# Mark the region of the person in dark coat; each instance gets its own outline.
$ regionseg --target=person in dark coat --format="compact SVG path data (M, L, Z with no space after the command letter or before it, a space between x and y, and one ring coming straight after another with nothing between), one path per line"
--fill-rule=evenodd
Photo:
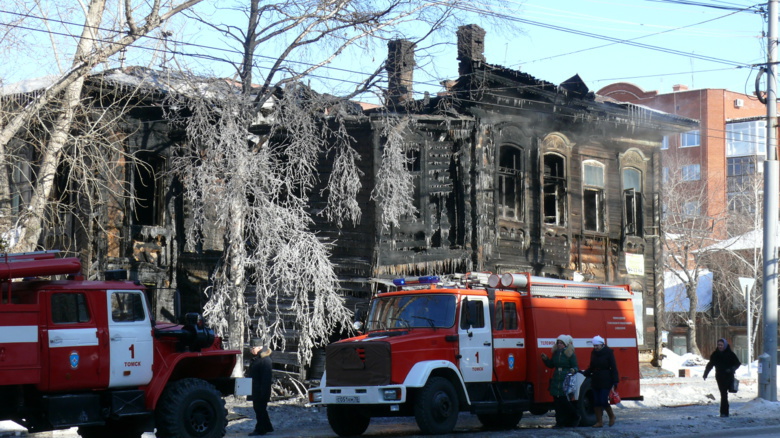
M567 374L575 374L578 370L578 366L573 343L572 337L568 335L562 334L557 338L556 343L552 348L552 357L548 358L547 354L541 353L542 360L547 367L554 369L550 383L549 390L554 400L556 421L555 427L574 427L578 425L580 419L564 388L564 381Z
M610 427L614 425L616 419L612 409L609 403L609 393L614 387L616 390L619 382L619 375L613 351L609 347L605 345L605 341L601 336L597 335L592 340L593 347L589 367L583 374L591 378L591 387L593 392L594 402L594 410L597 422L592 427L603 427L603 412L606 411L608 415Z
M715 370L715 377L721 397L720 408L720 417L729 417L728 389L731 387L735 372L742 365L734 352L731 349L726 339L722 338L717 341L717 349L711 354L710 359L705 368L703 379L706 380L709 373L714 366Z
M250 367L250 376L252 379L252 397L253 407L256 417L256 425L254 430L248 435L253 436L264 435L274 431L267 411L267 407L271 394L272 372L273 363L270 356L272 352L268 347L255 346L251 348L251 352L254 357Z

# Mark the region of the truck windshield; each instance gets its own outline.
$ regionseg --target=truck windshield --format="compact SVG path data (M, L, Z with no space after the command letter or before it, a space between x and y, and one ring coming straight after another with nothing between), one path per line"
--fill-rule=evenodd
M424 295L401 295L375 298L372 303L371 310L366 322L368 331L385 330L389 329L422 327L433 328L446 328L454 326L456 301L455 295L441 294L426 294Z

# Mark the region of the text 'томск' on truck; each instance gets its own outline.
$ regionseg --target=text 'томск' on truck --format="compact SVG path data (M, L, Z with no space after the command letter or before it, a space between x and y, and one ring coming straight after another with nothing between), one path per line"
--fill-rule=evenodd
M559 334L572 334L578 362L585 369L589 363L591 340L597 334L603 336L614 352L620 376L619 388L623 399L640 399L638 354L632 294L628 286L602 285L514 274L495 275L476 273L442 281L437 277L421 277L412 284L402 279L396 281L402 290L377 294L372 300L362 335L330 344L326 349L325 371L319 386L309 390L310 404L327 406L328 421L338 436L361 435L368 427L371 417L414 416L420 429L429 435L452 432L460 411L471 411L488 429L508 429L516 427L525 411L539 414L553 408L553 400L548 390L551 372L540 359L541 352L549 354ZM576 406L583 426L595 423L589 379L577 373Z
M155 323L150 314L144 286L132 281L85 281L79 274L82 267L78 258L57 258L55 250L30 253L0 255L0 420L12 420L35 432L76 427L81 436L87 438L139 438L143 432L155 430L158 437L212 438L225 436L227 413L222 396L233 392L233 381L230 377L239 352L223 349L220 341L197 314L187 314L185 324ZM50 280L48 276L66 276L64 280Z

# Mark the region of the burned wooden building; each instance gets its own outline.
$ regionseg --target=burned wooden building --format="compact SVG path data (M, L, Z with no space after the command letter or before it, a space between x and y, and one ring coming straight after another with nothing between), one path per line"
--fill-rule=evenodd
M363 160L363 217L359 226L340 230L320 221L320 235L337 243L333 255L346 291L361 297L367 278L379 283L393 277L476 271L505 272L530 272L534 275L616 284L630 284L635 294L639 348L649 354L644 358L650 360L657 347L656 317L662 310L662 266L659 241L661 177L660 151L663 135L691 129L698 122L634 105L614 102L591 93L578 75L557 86L522 72L487 63L483 54L485 31L474 25L461 27L458 32L459 75L439 96L413 99L414 46L408 41L391 41L387 66L389 81L388 106L370 111L350 128ZM381 203L368 202L381 167L386 141L382 131L389 119L409 119L404 139L408 170L413 174L416 215L407 215L394 227L382 223Z
M696 121L597 96L576 75L558 86L519 71L487 63L483 55L485 32L475 25L458 29L459 75L437 95L413 99L414 46L403 39L389 43L387 105L352 115L346 123L360 157L361 185L358 200L363 209L360 223L337 226L318 215L328 201L316 187L310 196L314 232L333 246L331 256L348 306L365 303L376 289L393 277L477 271L530 272L534 275L617 284L630 284L635 293L639 345L649 361L657 349L656 318L663 309L659 229L662 204L660 151L663 135L691 130ZM158 318L171 317L173 289L181 290L183 308L196 311L203 303L208 280L224 246L219 232L205 233L201 242L186 242L184 230L189 226L188 209L183 200L181 182L169 173L173 144L188 141L167 122L164 113L165 96L175 87L176 78L142 69L122 69L88 78L84 92L104 107L120 101L130 109L112 133L124 152L141 160L124 163L121 153L115 158L121 169L116 178L134 197L117 198L103 204L98 212L85 212L81 219L62 215L60 227L46 231L41 247L70 249L97 264L90 268L96 273L119 268L150 287ZM386 127L401 120L408 122L403 133L404 166L412 176L414 213L389 226L382 219L382 205L371 198L385 160ZM11 177L12 192L23 206L26 182L34 177L34 167L16 166L24 175ZM332 163L326 159L318 164L320 181L327 182ZM279 360L294 366L295 353L274 355ZM259 133L268 129L260 124L253 129ZM86 239L91 234L107 238ZM64 173L60 185L68 185Z

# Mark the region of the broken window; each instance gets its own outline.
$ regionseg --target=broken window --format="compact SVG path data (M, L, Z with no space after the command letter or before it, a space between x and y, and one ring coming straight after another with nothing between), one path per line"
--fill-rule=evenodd
M543 220L545 224L561 226L565 225L567 215L565 157L553 153L544 155L543 166L544 170L543 181L543 212L544 216Z
M524 217L524 163L522 149L512 146L502 146L499 153L498 168L498 191L497 200L499 216L510 220L523 221Z
M623 171L624 214L624 229L626 235L641 236L643 227L642 220L642 176L641 172L636 169L626 167Z
M133 178L134 196L134 213L135 223L139 225L160 225L163 223L164 201L164 196L162 175L164 171L164 159L156 154L146 152L142 152L136 156L141 161L135 165Z
M586 161L583 165L583 207L584 227L586 231L605 232L605 196L604 168L603 164L595 161Z

